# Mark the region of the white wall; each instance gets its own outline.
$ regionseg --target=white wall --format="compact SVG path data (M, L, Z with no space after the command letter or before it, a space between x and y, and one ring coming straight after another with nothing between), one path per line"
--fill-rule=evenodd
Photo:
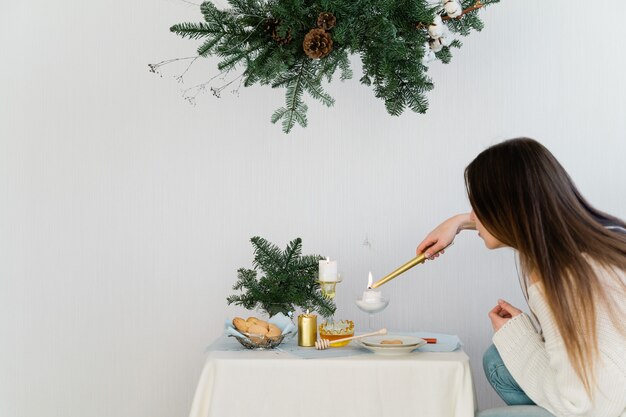
M206 94L192 107L181 98L180 90L216 73L207 61L195 66L183 87L172 78L184 67L165 68L163 79L149 73L147 65L163 59L192 55L197 45L168 33L170 24L201 19L196 7L183 0L82 2L78 1L1 1L0 8L0 412L3 417L181 417L188 411L207 344L220 334L223 319L239 312L225 303L238 267L251 266L250 236L261 235L281 245L300 235L307 253L321 253L338 259L345 279L338 292L339 315L366 327L368 318L354 307L353 298L363 287L368 270L382 276L411 257L419 240L441 220L468 207L461 178L464 167L482 148L504 139L524 134L539 139L555 153L590 200L600 208L625 219L626 88L622 77L626 59L621 25L626 6L615 1L608 11L566 1L505 1L482 12L486 29L467 38L450 65L431 67L435 85L428 114L390 117L370 90L354 80L329 87L338 103L330 110L310 102L309 127L285 136L268 118L283 101L282 92L261 88L241 89L238 97L225 92L220 100ZM401 330L429 330L459 334L471 359L481 408L500 404L482 376L481 355L490 342L491 329L486 314L500 296L521 305L512 251L487 251L474 233L465 233L442 259L417 268L382 289L392 302L374 323Z

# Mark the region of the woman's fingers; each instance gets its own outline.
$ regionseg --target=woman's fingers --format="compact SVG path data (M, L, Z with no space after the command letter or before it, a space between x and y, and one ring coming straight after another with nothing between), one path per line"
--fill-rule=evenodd
M430 259L434 257L454 240L460 226L460 221L458 215L446 220L429 233L423 241L416 247L416 255L419 255L423 253Z
M428 247L423 251L417 251L417 255L424 253L426 257L427 258L431 260L435 258L444 253L444 249L447 245L439 240L438 239L435 243Z
M416 249L416 255L422 254L423 253L432 246L436 244L438 240L438 239L428 236L425 240L420 243Z
M522 311L511 305L507 302L505 301L500 299L499 301L498 299L498 306L504 311L511 317L514 317L522 313Z
M491 321L493 329L497 332L507 321L511 319L511 318L507 311L505 310L498 304L490 311L488 315Z
M502 310L500 306L498 305L496 305L488 314L488 315L492 320L495 319L500 318L500 313Z
M493 314L491 313L497 314L502 310L501 306L498 304L491 309L493 310L490 310L489 314Z
M491 322L494 329L495 330L500 327L499 326L499 322L503 319L499 316L501 309L499 305L497 305L488 313L488 317L489 317Z

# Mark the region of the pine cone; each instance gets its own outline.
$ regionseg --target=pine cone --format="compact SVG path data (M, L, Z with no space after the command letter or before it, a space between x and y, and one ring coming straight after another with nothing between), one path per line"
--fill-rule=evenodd
M313 59L319 59L328 55L332 50L333 46L333 42L330 34L326 33L324 29L318 28L310 30L305 36L303 43L303 48L306 55Z
M320 13L317 19L317 26L320 28L328 31L335 27L336 23L336 18L332 13L328 12L323 12L321 13Z
M291 33L291 29L288 29L286 38L281 37L278 33L278 27L280 24L280 20L276 19L267 19L266 24L265 31L270 34L273 40L279 44L283 45L287 44L292 40Z

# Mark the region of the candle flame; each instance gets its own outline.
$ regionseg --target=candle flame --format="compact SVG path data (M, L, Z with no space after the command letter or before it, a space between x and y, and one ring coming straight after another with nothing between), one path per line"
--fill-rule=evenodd
M330 261L330 257L326 257L326 262L329 263Z
M368 277L368 283L367 288L370 289L372 285L373 281L373 279L371 271L370 270Z

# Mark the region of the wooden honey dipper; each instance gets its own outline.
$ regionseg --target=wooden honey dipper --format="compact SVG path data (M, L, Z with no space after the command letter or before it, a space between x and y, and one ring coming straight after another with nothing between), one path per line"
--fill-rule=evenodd
M363 334L361 335L344 338L331 341L327 339L320 339L315 342L315 348L318 350L324 350L330 347L331 344L349 341L352 340L359 339L367 337L379 335L383 335L387 334L387 329L383 328L375 332Z

